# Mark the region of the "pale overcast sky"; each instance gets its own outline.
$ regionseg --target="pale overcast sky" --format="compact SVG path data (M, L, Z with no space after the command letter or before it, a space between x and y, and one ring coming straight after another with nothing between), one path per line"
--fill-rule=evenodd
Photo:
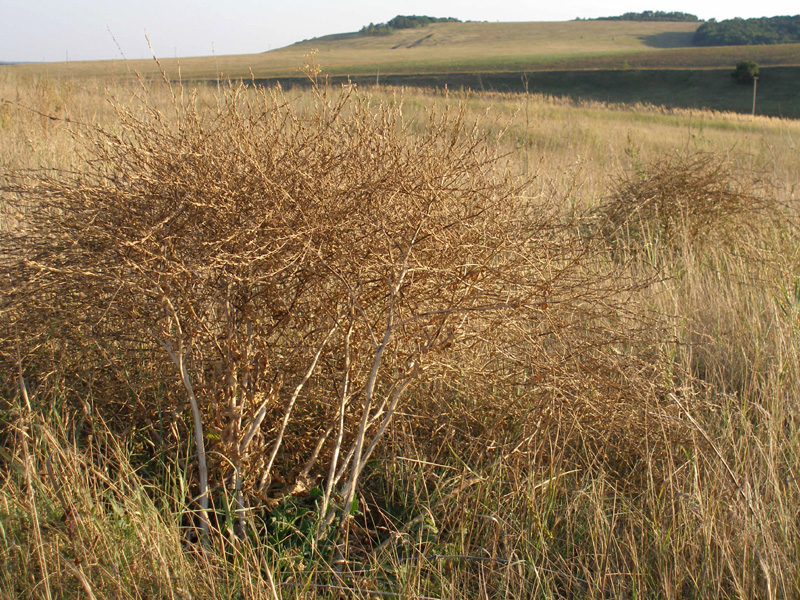
M353 31L370 22L384 22L399 14L409 15L450 16L465 20L508 21L560 21L653 10L690 12L703 19L792 15L800 12L797 0L763 0L759 2L708 0L623 0L563 2L522 2L518 0L282 0L65 0L0 0L0 62L84 60L121 58L121 51L129 60L151 56L143 36L147 32L157 55L164 57L257 53L321 35Z

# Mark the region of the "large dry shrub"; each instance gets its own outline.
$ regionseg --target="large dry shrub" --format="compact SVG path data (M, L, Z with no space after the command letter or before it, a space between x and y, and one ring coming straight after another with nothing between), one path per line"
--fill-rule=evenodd
M620 310L631 283L587 240L580 239L546 200L526 198L505 173L490 144L458 109L432 113L421 134L411 134L399 102L378 104L350 87L337 92L317 86L304 104L281 93L231 88L209 107L195 98L176 98L171 112L161 112L144 98L132 109L117 105L118 121L111 127L75 127L84 152L85 171L16 173L3 193L24 217L22 226L3 235L2 347L4 365L15 365L20 349L23 365L60 369L92 390L99 409L119 413L134 403L141 421L165 418L151 406L156 396L193 423L200 506L207 507L209 494L230 493L241 506L299 492L321 481L324 525L339 511L348 514L362 470L404 400L414 398L411 410L421 415L447 413L447 399L459 398L459 412L472 403L477 413L467 418L484 431L476 438L505 437L500 443L526 449L545 427L577 431L581 437L611 445L633 433L638 445L646 428L653 385L641 385L637 363L624 359L640 321ZM499 413L487 420L477 414L487 409Z

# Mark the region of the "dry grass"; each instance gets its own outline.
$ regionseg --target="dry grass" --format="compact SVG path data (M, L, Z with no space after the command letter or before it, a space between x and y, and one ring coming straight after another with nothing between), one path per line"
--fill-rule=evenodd
M179 61L183 77L214 80L220 71L227 77L248 79L251 70L258 77L296 74L306 55L313 49L317 49L327 69L345 69L344 73L374 72L383 65L382 72L387 72L387 65L417 64L446 65L455 61L467 64L488 57L526 57L530 60L559 56L615 53L648 50L648 40L667 39L669 45L686 45L698 23L575 22L559 23L449 23L433 24L423 29L400 30L389 36L359 36L350 34L334 35L272 51L251 55L185 58ZM122 60L51 65L21 65L6 69L12 72L85 76L112 75L123 78L128 72L128 67ZM133 60L128 64L141 73L157 75L158 69L151 60ZM178 60L161 61L171 73L177 72ZM432 49L437 59L431 60Z
M798 411L800 344L796 223L797 126L794 122L646 108L583 106L536 97L454 95L466 112L445 112L441 97L421 92L387 95L260 96L242 91L218 100L207 90L176 104L162 88L130 104L136 88L116 87L117 109L45 79L37 88L20 88L20 104L99 127L54 122L15 104L5 106L0 148L5 166L33 167L33 179L10 181L37 211L47 203L60 208L25 242L6 219L6 239L27 248L6 258L4 327L16 318L17 331L6 329L3 382L0 587L8 596L95 597L370 597L370 590L408 597L794 597L798 593ZM341 451L356 447L367 385L378 347L368 336L380 324L390 337L374 388L378 406L410 379L381 438L377 419L366 431L380 442L352 488L357 509L333 546L317 534L329 470L343 384L355 394L346 405ZM711 202L694 239L682 234L622 262L589 236L596 212L619 189L643 203L654 197L672 207L676 183ZM277 251L314 240L342 277L323 278L306 259L308 296L283 330L254 351L247 345L247 323L269 322L266 299L230 318L244 304L224 292L247 280L269 289L280 273L243 268L259 252L264 265L290 265ZM268 504L243 483L244 509L236 504L235 449L256 418L258 388L249 399L247 385L267 386L276 373L289 378L250 444L264 445L257 460L239 455L241 470L258 474L288 416ZM201 413L211 469L212 531L205 548L187 542L194 511L185 501L199 490L187 388L179 379L181 344L194 350L183 358ZM438 306L453 285L465 302L505 294L504 310L407 329L387 327L387 314ZM393 254L371 227L378 221L400 241L408 223L432 223L430 244L417 244L412 283L390 308ZM395 190L421 180L444 201L433 213L408 198L388 208L375 178ZM756 198L779 207L757 227L739 203L750 190L735 181L768 180ZM280 223L291 213L273 190L290 190L310 227ZM342 280L375 312L371 319L350 318ZM477 188L487 219L463 219L457 209ZM321 437L325 441L304 494L297 476ZM260 237L259 223L285 228L282 247ZM241 414L240 432L225 429L218 406ZM155 295L145 281L197 286ZM22 349L28 403L16 379L17 348ZM344 477L327 495L331 504L344 509ZM295 353L270 371L254 364L281 353ZM256 177L244 166L267 164L281 177ZM20 207L19 196L4 192L3 210ZM157 240L134 234L146 217ZM129 276L150 264L158 267L148 279ZM463 270L468 250L483 271ZM523 192L513 176L537 175ZM665 151L691 157L680 163L661 158ZM331 563L346 541L348 563ZM192 218L167 220L182 205ZM463 127L488 109L496 117ZM426 367L420 375L407 368L411 359ZM376 193L374 204L356 192L366 188ZM455 225L439 235L436 218ZM293 404L292 393L315 365Z
M163 59L162 63L173 77L179 72L185 80L215 81L218 77L248 80L253 73L257 78L302 76L298 68L311 50L316 50L329 73L345 76L409 73L495 72L553 70L620 69L625 60L629 68L654 69L684 69L733 68L743 51L735 47L691 47L691 37L699 24L673 22L570 21L564 22L475 23L447 23L433 24L423 29L399 30L388 36L332 35L257 54ZM159 67L149 58L127 57L129 61L117 60L1 66L0 72L17 76L102 78L120 81L132 78L132 69L148 76L159 77ZM746 55L763 66L800 65L800 51L796 44L748 47Z

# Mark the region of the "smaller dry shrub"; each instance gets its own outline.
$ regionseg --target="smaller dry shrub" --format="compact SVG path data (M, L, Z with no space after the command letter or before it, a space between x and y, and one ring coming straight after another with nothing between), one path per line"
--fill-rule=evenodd
M614 185L607 201L597 210L606 239L616 246L622 246L630 250L642 249L655 242L668 247L677 247L684 243L695 245L710 242L729 241L744 228L756 227L770 204L765 199L763 182L743 175L731 161L724 156L712 153L671 153L621 176Z

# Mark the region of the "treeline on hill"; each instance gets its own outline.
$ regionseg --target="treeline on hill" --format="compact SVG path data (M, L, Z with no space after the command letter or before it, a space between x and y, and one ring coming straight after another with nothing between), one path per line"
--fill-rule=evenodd
M372 23L362 28L359 33L366 35L388 35L396 30L424 27L431 23L448 22L460 22L460 19L449 17L441 18L425 16L418 16L414 15L408 16L399 15L385 23L376 24Z
M629 12L619 16L605 17L600 17L594 20L627 21L668 21L691 22L698 22L699 18L695 15L681 12L675 12L653 11L648 10L640 13Z
M781 16L769 18L757 18L745 19L737 18L718 22L712 19L700 26L694 35L694 45L706 46L754 45L790 43L800 42L800 15L795 16Z

